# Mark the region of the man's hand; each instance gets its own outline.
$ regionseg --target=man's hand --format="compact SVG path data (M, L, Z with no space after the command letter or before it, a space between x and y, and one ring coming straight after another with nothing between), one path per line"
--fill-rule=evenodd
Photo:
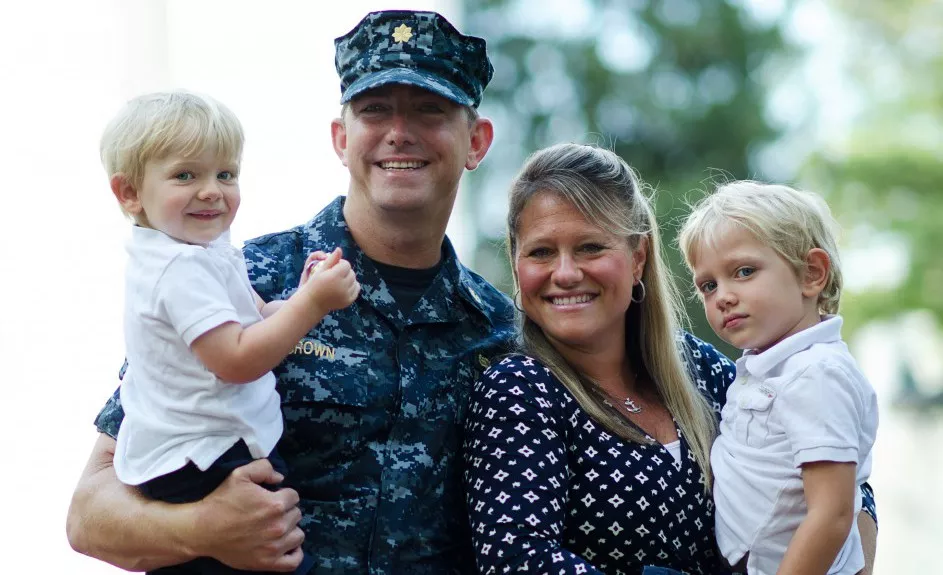
M856 522L860 535L864 552L865 566L857 575L872 575L873 571L876 552L877 525L872 517L866 511L862 511L858 514Z
M199 502L174 504L144 498L136 488L122 484L115 474L113 464L116 441L101 433L73 495L67 519L68 540L76 551L99 559L129 571L151 571L162 567L183 563L200 556L211 556L229 565L243 569L291 572L301 563L302 555L299 547L305 536L298 526L301 516L297 505L299 498L295 490L287 489L271 492L258 484L265 483L277 484L283 480L267 460L258 460L237 469L215 491Z
M284 478L275 471L267 460L260 459L237 469L213 492L200 502L197 514L197 532L207 536L200 546L200 553L214 558L234 568L258 571L293 572L303 558L300 546L305 536L298 525L302 515L298 507L299 496L293 489L284 488L272 493L259 484L279 484Z

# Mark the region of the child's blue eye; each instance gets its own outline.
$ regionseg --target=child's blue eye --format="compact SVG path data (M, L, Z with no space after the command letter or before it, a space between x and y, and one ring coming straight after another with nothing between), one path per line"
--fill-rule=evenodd
M716 288L716 282L712 281L705 281L698 286L699 291L703 294L707 294L713 292Z
M735 277L740 278L745 278L751 276L755 272L755 268L748 266L744 266L737 269L735 273Z
M174 178L181 181L189 181L193 179L194 179L194 175L190 172L182 172L175 175Z
M221 172L217 175L218 179L225 181L230 181L235 179L236 175L232 172L227 170Z

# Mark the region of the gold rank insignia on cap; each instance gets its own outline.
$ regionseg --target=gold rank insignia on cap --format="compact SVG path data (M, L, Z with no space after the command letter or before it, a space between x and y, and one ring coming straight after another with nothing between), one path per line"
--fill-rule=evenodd
M413 35L411 27L410 27L405 24L401 24L401 25L394 29L392 36L395 42L399 43L408 42Z

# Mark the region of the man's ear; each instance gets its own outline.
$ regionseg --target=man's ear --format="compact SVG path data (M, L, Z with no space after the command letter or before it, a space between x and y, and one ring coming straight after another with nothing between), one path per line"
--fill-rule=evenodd
M804 277L802 283L802 292L805 297L816 298L824 289L827 283L831 266L830 258L825 250L818 248L813 248L807 253Z
M470 139L471 139L465 166L469 170L474 170L484 158L490 147L493 141L494 134L494 130L492 122L485 118L477 118L471 129Z
M337 118L332 121L331 126L332 143L336 154L344 166L348 166L346 154L347 143L346 128L343 118Z
M125 173L115 173L110 180L110 186L113 193L125 212L133 216L137 216L144 210L137 190Z

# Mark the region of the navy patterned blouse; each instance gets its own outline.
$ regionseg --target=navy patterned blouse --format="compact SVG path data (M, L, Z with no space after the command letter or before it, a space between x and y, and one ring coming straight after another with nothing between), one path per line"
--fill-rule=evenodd
M477 383L472 394L465 443L465 483L478 567L482 573L526 572L556 574L606 573L634 575L650 564L694 574L725 573L713 538L714 505L704 488L704 477L679 429L682 456L678 462L661 444L643 445L631 443L608 433L584 411L569 392L537 359L514 354L491 366ZM719 417L736 366L708 344L684 332L679 335L679 345L687 348L688 366L695 383Z

